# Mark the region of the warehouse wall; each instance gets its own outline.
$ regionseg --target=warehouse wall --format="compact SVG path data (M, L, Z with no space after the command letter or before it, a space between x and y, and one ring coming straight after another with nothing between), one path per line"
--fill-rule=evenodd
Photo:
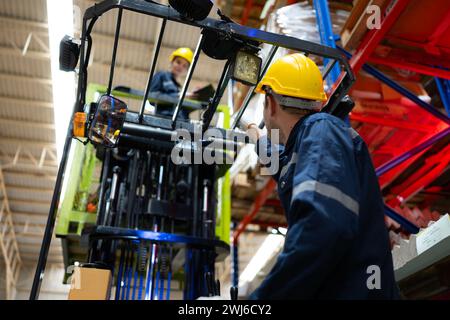
M63 265L57 264L47 265L45 275L41 287L39 299L42 300L66 300L71 286L62 284L62 280L64 275L64 270ZM28 300L35 272L35 265L23 265L17 288L16 300Z
M0 261L0 300L5 300L6 298L6 289L5 284L6 286L5 275L5 265L3 260L1 258Z
M62 280L64 275L64 270L62 265L56 264L58 265L48 265L43 282L41 286L39 300L67 300L70 287L71 286L62 284ZM28 300L33 280L35 269L35 265L25 265L22 269L17 289L16 300ZM171 286L171 300L181 300L183 297L183 293L180 289L178 281L172 281ZM115 289L113 286L111 293L111 297L114 297ZM1 287L0 291L5 291ZM1 293L0 294L0 301L1 299ZM0 281L1 286L2 281Z

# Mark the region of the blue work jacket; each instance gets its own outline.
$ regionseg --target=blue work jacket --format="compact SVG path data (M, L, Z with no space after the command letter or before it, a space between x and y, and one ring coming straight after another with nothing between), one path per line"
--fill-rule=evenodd
M395 299L400 297L394 277L393 265L388 234L384 221L383 202L376 174L366 145L357 132L337 117L324 113L317 113L301 119L292 130L285 146L271 144L265 136L260 139L260 148L265 147L271 152L278 152L280 156L280 169L273 177L278 183L278 194L284 208L288 224L284 247L273 268L261 285L251 294L250 299Z
M152 79L150 87L150 92L157 92L162 94L166 94L178 98L180 91L180 86L175 79L172 73L168 71L160 71L155 74ZM156 105L156 114L166 116L172 116L174 111L175 106L171 104L164 104L160 103ZM189 119L188 111L182 108L179 113L179 118L184 119Z

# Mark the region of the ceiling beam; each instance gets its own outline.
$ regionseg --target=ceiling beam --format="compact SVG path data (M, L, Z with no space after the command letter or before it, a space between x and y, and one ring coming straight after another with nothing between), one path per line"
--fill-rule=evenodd
M53 109L53 103L50 101L44 101L32 100L23 98L0 96L0 103L1 105L12 104L18 104L29 107L36 108L34 107Z
M56 176L58 168L56 165L52 166L47 166L49 165L39 167L39 166L31 162L31 160L27 163L20 163L15 164L11 161L11 157L0 157L0 161L2 170L7 171L11 169L14 169L22 171L33 172L37 172L42 173L48 175L54 175Z
M36 227L41 228L41 227L45 228L46 224L46 222L44 221L40 222L24 221L19 221L14 223L15 227L23 227L28 226L28 228L34 228Z
M23 199L19 199L8 197L8 199L10 203L23 204L28 204L48 206L50 205L50 201L45 200L39 200Z
M10 80L25 82L31 82L43 85L47 85L51 86L53 81L49 78L35 77L18 75L5 73L0 73L0 77L3 78Z
M47 188L31 187L27 186L19 185L6 184L7 191L9 189L18 189L27 192L44 192L53 193L54 189L52 188Z
M37 192L35 191L27 191L27 189L7 189L8 195L13 197L14 193L15 192L11 190L15 190L16 196L18 197L14 198L18 201L24 201L28 203L35 203L38 205L47 203L49 205L51 201L51 197L53 193L48 192L48 196L45 192L44 194L40 193L38 194L41 196L36 197L37 193L33 194L32 192ZM17 194L17 190L26 190L23 192L29 192L31 193L25 194Z
M11 210L12 216L20 216L20 215L28 217L36 217L38 218L43 217L47 217L48 215L48 213L33 212L19 211ZM33 223L37 223L35 222L30 222Z
M29 256L25 255L22 264L28 267L33 267L33 269L36 269L36 263L40 255L36 255L36 256L33 254ZM47 265L53 264L52 265L64 267L64 262L62 256L59 259L59 255L57 256L49 256L48 260L47 261ZM45 289L41 289L41 292L47 291Z
M48 216L48 210L39 212L29 212L29 210L22 212L23 210L19 211L11 209L12 215L12 216L14 223L19 223L21 222L26 223L27 221L30 223L37 224L42 223L46 223Z
M23 31L36 33L40 36L48 37L48 24L36 21L13 18L5 16L0 16L0 23L14 24L18 27L26 30ZM155 44L152 42L141 41L121 36L120 38L120 42L125 44L132 45L141 45L152 46ZM92 37L113 42L114 38L114 35L103 33L96 32L92 32ZM172 49L177 49L176 47L172 47L164 46L165 48ZM27 28L36 29L42 29L38 31L32 30Z
M115 70L120 70L114 74L116 75L114 76L120 75L120 72L129 75L128 73L132 72L142 74L140 75L145 75L145 78L147 78L149 73L149 70L143 68L139 68L128 66L124 66L116 65ZM92 68L100 68L105 75L105 79L107 79L107 75L109 74L110 68L110 64L107 63L94 60L93 64L90 67L92 71ZM193 82L194 81L201 82L209 82L219 80L214 77L214 79L209 75L202 75L206 77L204 78L199 78L197 75L192 77Z
M23 246L31 248L40 248L41 246L41 241L37 241L37 239L28 237L26 238L18 238L19 246ZM55 245L52 245L53 248L59 250L61 249L61 245L56 242L55 241Z
M44 175L37 173L29 173L18 171L20 172L16 172L12 170L5 173L6 176L21 176L24 178L30 177L31 176L36 179L43 179L53 182L57 181L56 180L56 176L52 176Z
M19 249L22 256L22 253L35 253L39 254L41 246L41 244L37 243L35 244L37 245L31 244L32 245L28 244L22 243L18 246L20 247ZM62 255L62 248L60 247L50 247L49 252L55 254L55 255L60 254Z
M23 265L28 267L32 267L34 271L35 269L36 263L38 259L38 254L35 259L30 256L25 258L23 262ZM64 268L63 260L58 258L52 257L51 259L49 258L47 262L47 266L52 265ZM29 284L28 283L25 287L29 289ZM47 291L48 290L41 289L41 292ZM22 287L18 286L19 290Z
M24 246L23 243L20 247L21 252L21 256L24 252L25 254L27 253L32 255L36 253L37 256L39 256L40 248L40 244L39 247L28 246ZM63 254L62 249L58 249L60 248L56 249L51 249L49 250L49 254L56 256L61 255L62 258Z
M15 231L18 236L23 235L23 236L34 237L40 237L42 241L42 239L44 235L45 229L45 224L41 223L37 224L38 223L24 222L15 222Z
M36 264L38 260L39 256L39 252L34 253L34 252L28 253L30 252L26 252L24 255L25 257L23 262L23 266L24 265L28 267L32 267L34 271L36 268ZM49 256L47 260L47 267L45 268L49 268L51 264L52 265L62 268L64 268L64 264L63 257L61 253L57 254L49 254ZM23 285L18 286L19 289L25 287L29 289L30 287L29 281L26 285L21 284ZM41 292L47 291L49 290L41 289Z
M51 56L49 52L45 52L32 50L27 50L24 56L20 50L10 47L0 46L0 55L12 56L37 59L48 62L50 61Z
M44 233L33 232L27 231L28 232L23 232L21 229L17 228L16 227L15 233L16 231L16 236L20 238L20 237L31 238L36 238L42 241ZM19 247L20 245L20 240L19 242Z
M11 119L4 118L0 118L0 125L5 125L22 126L35 127L39 129L43 129L54 130L56 126L52 123L47 123L31 121L26 121Z
M14 18L6 16L0 16L0 23L17 24L19 24L24 27L34 28L37 29L48 30L48 23L30 20L27 20L18 18Z
M33 260L37 261L39 257L39 254L29 253L21 253L21 258L22 256L24 260L28 262L24 264L30 264ZM59 254L49 253L49 255L47 259L47 263L48 262L54 261L53 262L57 261L62 263L63 262L63 258L61 254L61 257Z
M17 171L17 168L12 167L5 169L4 175L7 176L11 175L12 176L22 176L23 178L45 180L52 182L56 182L56 175L53 175L45 174L41 172L29 172Z
M26 146L27 148L40 149L40 150L44 148L49 149L56 151L56 145L55 143L51 143L38 140L29 140L10 138L0 136L0 145L5 144L17 146Z
M41 149L37 149L40 151L39 154L33 153L28 149L32 149L27 146L22 145L14 146L15 147L14 151L9 150L1 150L2 157L6 163L4 166L34 165L39 169L50 167L57 167L58 163L54 154L54 150ZM42 160L41 158L44 152L45 151L44 157Z

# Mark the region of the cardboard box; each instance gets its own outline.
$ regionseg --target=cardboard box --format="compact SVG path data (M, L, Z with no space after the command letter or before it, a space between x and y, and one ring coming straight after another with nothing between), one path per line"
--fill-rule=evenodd
M71 279L71 288L69 292L68 300L109 300L111 288L111 271L109 270L92 268L75 267Z

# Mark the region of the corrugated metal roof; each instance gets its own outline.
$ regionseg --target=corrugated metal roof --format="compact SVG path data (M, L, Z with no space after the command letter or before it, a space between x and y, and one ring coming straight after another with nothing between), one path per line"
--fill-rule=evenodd
M33 260L37 260L39 256L40 248L40 246L36 245L36 243L33 245L27 245L23 244L19 245L19 248L21 252L25 254L30 253L32 253L34 258ZM51 245L50 248L50 253L53 254L57 253L62 255L62 251L61 246L57 246Z
M54 142L55 140L54 133L54 129L39 128L28 126L26 122L19 125L16 123L4 123L0 118L0 137L12 138L25 139L33 141Z
M8 59L0 59L0 73L4 73L25 76L43 78L48 78L51 71L50 66L50 60L35 59L27 56L9 56ZM20 54L19 49L16 53Z
M2 96L23 98L32 100L47 101L52 101L52 95L51 86L47 83L38 82L41 79L34 79L30 77L25 78L10 77L6 74L0 74L0 95Z
M11 211L14 212L26 212L35 213L48 214L49 207L49 203L44 203L28 201L17 201L13 199L9 199Z
M8 172L4 172L4 177L6 185L12 185L29 187L36 188L43 188L47 189L49 188L53 188L56 180L52 177L46 177L41 174L37 173L33 174L27 173L10 172L6 171Z
M50 202L53 193L53 189L45 190L41 190L33 188L33 189L30 188L20 187L13 185L9 185L7 191L8 197L12 199L22 200L26 200L45 201Z
M28 211L26 214L19 211L18 212L14 212L13 216L13 220L15 224L30 222L29 223L41 224L45 225L47 219L48 211L44 214L35 213L31 213L31 215Z
M41 50L48 49L48 34L46 30L37 29L37 30L29 26L21 24L20 21L24 20L18 20L14 22L8 20L6 21L0 19L0 27L3 32L0 32L0 44L4 47L13 47L15 46L21 50L23 49L25 45L30 32L33 34L27 50L33 51L37 51Z
M157 29L158 21L157 17L153 19L144 15L127 11L124 11L122 17L121 36L144 42L153 41ZM116 28L118 10L113 10L104 14L101 19L99 19L93 31L108 34L113 34Z
M128 72L141 72L146 79L151 65L153 53L153 45L126 41L119 41L116 64L118 73L122 67ZM196 68L194 76L198 79L217 83L224 64L214 60L202 54ZM94 66L101 64L104 69L103 73L106 77L109 73L109 67L111 59L111 49L113 45L112 38L97 37L93 36L94 47L93 51L94 55ZM174 49L173 47L161 47L158 58L157 71L169 68L169 58ZM191 47L194 51L196 43ZM183 43L177 46L185 46Z
M33 121L47 123L53 123L54 119L54 113L53 109L49 108L45 108L39 107L39 103L34 103L34 105L25 105L18 102L13 103L9 102L2 102L0 98L0 118L5 118L18 120L25 121Z
M0 6L0 96L4 99L0 99L0 147L3 154L12 154L20 142L28 140L54 142L54 130L39 128L28 124L45 123L53 123L53 110L35 101L52 102L51 86L49 82L41 79L50 79L50 61L44 52L48 47L48 38L45 30L36 26L34 22L41 23L47 21L45 0L2 0ZM49 191L54 185L54 172L51 173L52 178L43 176L44 172L37 174L23 171L18 167L11 170L4 170L4 176L16 231L18 235L19 250L24 261L37 261L42 236L32 237L21 234L24 224L31 221L40 224L45 223L49 204ZM55 253L61 258L60 241L52 243L51 255ZM31 31L32 33L27 55L21 57L21 51L25 45ZM35 156L40 154L39 148L28 146L28 150ZM39 228L31 228L27 232L39 232ZM30 212L41 212L30 215ZM28 99L22 102L21 98ZM5 97L16 99L5 99Z
M46 0L2 0L0 8L2 15L20 18L23 19L43 22L47 22L46 4Z
M19 157L29 157L30 153L38 162L42 155L44 158L44 165L56 165L56 161L54 160L54 156L56 152L54 149L48 147L44 144L35 143L35 144L18 139L13 139L9 140L5 139L0 139L0 152L3 156L7 155L13 157L19 150ZM22 162L22 158L18 160ZM47 144L50 145L50 143Z

